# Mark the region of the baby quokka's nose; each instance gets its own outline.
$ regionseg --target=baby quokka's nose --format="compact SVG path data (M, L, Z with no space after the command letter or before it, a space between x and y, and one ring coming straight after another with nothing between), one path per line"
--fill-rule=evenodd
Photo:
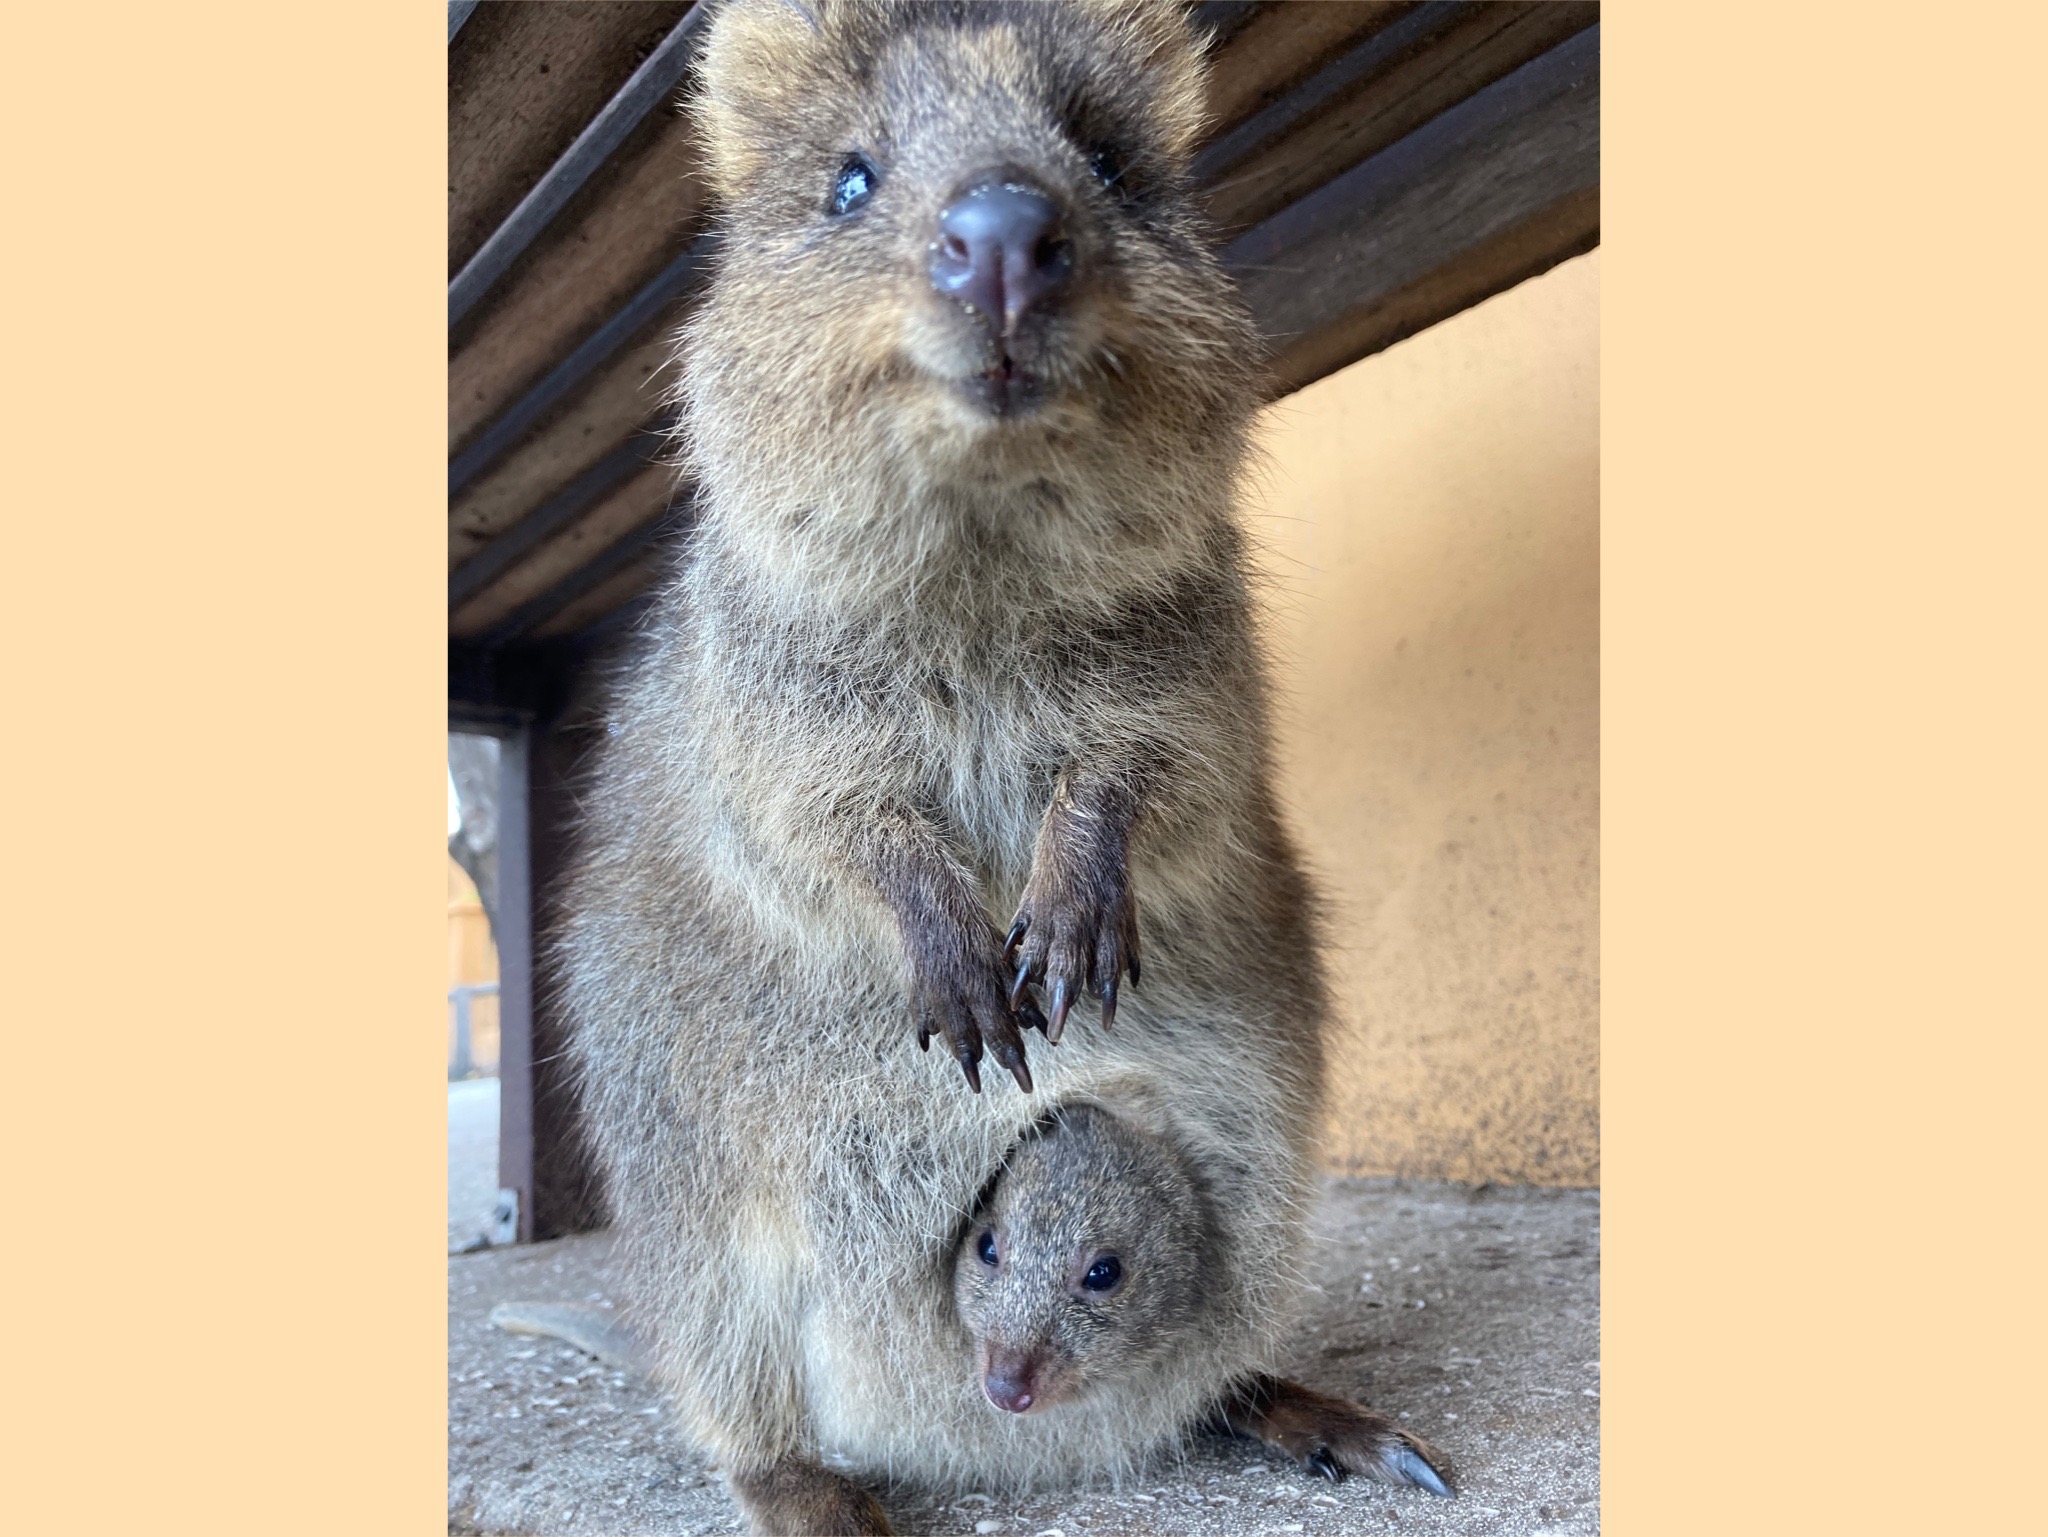
M929 274L936 291L962 304L1001 337L1012 335L1024 314L1054 298L1072 280L1075 264L1074 244L1062 232L1059 208L1049 196L1015 177L994 174L973 183L942 211L930 253Z
M984 1376L984 1390L990 1401L998 1408L1021 1414L1029 1411L1037 1399L1037 1361L1027 1352L991 1345L987 1349Z

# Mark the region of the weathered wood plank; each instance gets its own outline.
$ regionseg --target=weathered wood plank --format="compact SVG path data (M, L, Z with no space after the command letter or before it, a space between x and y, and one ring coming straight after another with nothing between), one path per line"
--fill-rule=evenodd
M701 38L710 9L707 0L698 0L531 188L456 273L449 286L449 312L451 328L502 277L563 208L637 128L677 88Z
M477 639L480 645L500 647L531 638L573 633L582 627L577 618L579 601L611 584L614 578L661 568L674 541L685 534L695 519L694 501L685 493L667 504L659 514L615 540L583 564L567 572L554 585L518 607Z
M645 463L616 489L598 497L584 514L535 546L527 556L509 566L451 614L450 634L464 640L483 636L523 606L544 594L617 542L660 518L673 502L677 489L675 470L666 463Z
M500 1186L519 1192L518 1241L531 1242L589 1228L602 1219L595 1169L577 1133L575 1096L566 1049L566 1029L552 976L550 933L567 860L574 812L574 786L597 736L573 711L542 711L523 721L501 738L500 829Z
M691 120L666 106L650 116L647 143L630 142L591 181L459 327L449 365L449 450L452 458L467 448L580 343L595 332L691 243L707 203Z
M500 971L500 1063L499 1187L514 1192L519 1203L517 1239L525 1243L533 1240L534 1089L535 1046L533 1028L536 872L533 863L529 760L534 732L523 722L501 736L497 816L499 830L496 940Z
M474 12L452 42L449 57L449 272L457 273L568 148L689 8L682 0L595 0L570 6L534 0L495 0Z
M671 308L704 278L719 237L707 232L674 257L599 327L491 424L449 465L449 489L453 495L508 451L613 360L621 348L651 329L672 325Z
M597 503L666 458L664 423L656 420L614 444L578 474L554 490L450 572L450 612L458 612L538 548L585 516Z
M558 407L523 442L467 486L450 506L450 565L460 565L519 522L537 503L592 467L638 429L660 415L670 349L671 319L658 317L629 346Z
M1439 0L1411 10L1334 61L1293 92L1204 151L1199 168L1216 182L1207 201L1219 229L1233 235L1278 211L1598 20L1598 5L1570 0L1512 0L1508 3L1470 4Z
M574 639L589 640L599 631L613 632L620 627L618 622L631 613L637 613L668 566L664 554L660 550L650 550L642 554L639 560L561 611L553 618L534 630L536 640Z
M1215 52L1210 65L1208 102L1213 136L1276 101L1332 57L1396 17L1407 6L1387 0L1284 0L1257 9Z
M1275 386L1284 394L1597 243L1599 166L1599 27L1581 31L1246 233L1223 252L1274 352Z

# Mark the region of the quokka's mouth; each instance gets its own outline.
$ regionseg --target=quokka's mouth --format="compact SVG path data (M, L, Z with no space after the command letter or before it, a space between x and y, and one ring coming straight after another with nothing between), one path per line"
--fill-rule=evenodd
M1046 401L1049 391L1044 377L1021 366L1005 351L995 367L958 381L958 388L971 403L992 416L1013 418L1029 414Z

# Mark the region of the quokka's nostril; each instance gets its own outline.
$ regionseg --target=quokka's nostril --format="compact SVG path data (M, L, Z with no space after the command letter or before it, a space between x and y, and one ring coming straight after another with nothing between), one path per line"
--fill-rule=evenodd
M940 213L929 273L934 288L1007 337L1025 314L1052 301L1072 279L1075 265L1073 244L1060 229L1061 211L1051 198L1012 175L992 173L969 187Z

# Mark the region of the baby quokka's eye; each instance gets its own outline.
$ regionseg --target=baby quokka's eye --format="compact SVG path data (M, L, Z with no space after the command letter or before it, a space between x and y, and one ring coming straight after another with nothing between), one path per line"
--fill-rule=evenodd
M869 201L880 180L879 171L863 156L856 153L848 156L837 174L828 203L829 212L834 216L843 216L851 213Z
M983 1265L994 1269L998 1262L997 1246L992 1231L984 1231L977 1242L977 1255Z
M1117 1257L1112 1255L1098 1258L1090 1267L1082 1279L1084 1288L1096 1292L1106 1292L1114 1288L1122 1278L1122 1267Z

